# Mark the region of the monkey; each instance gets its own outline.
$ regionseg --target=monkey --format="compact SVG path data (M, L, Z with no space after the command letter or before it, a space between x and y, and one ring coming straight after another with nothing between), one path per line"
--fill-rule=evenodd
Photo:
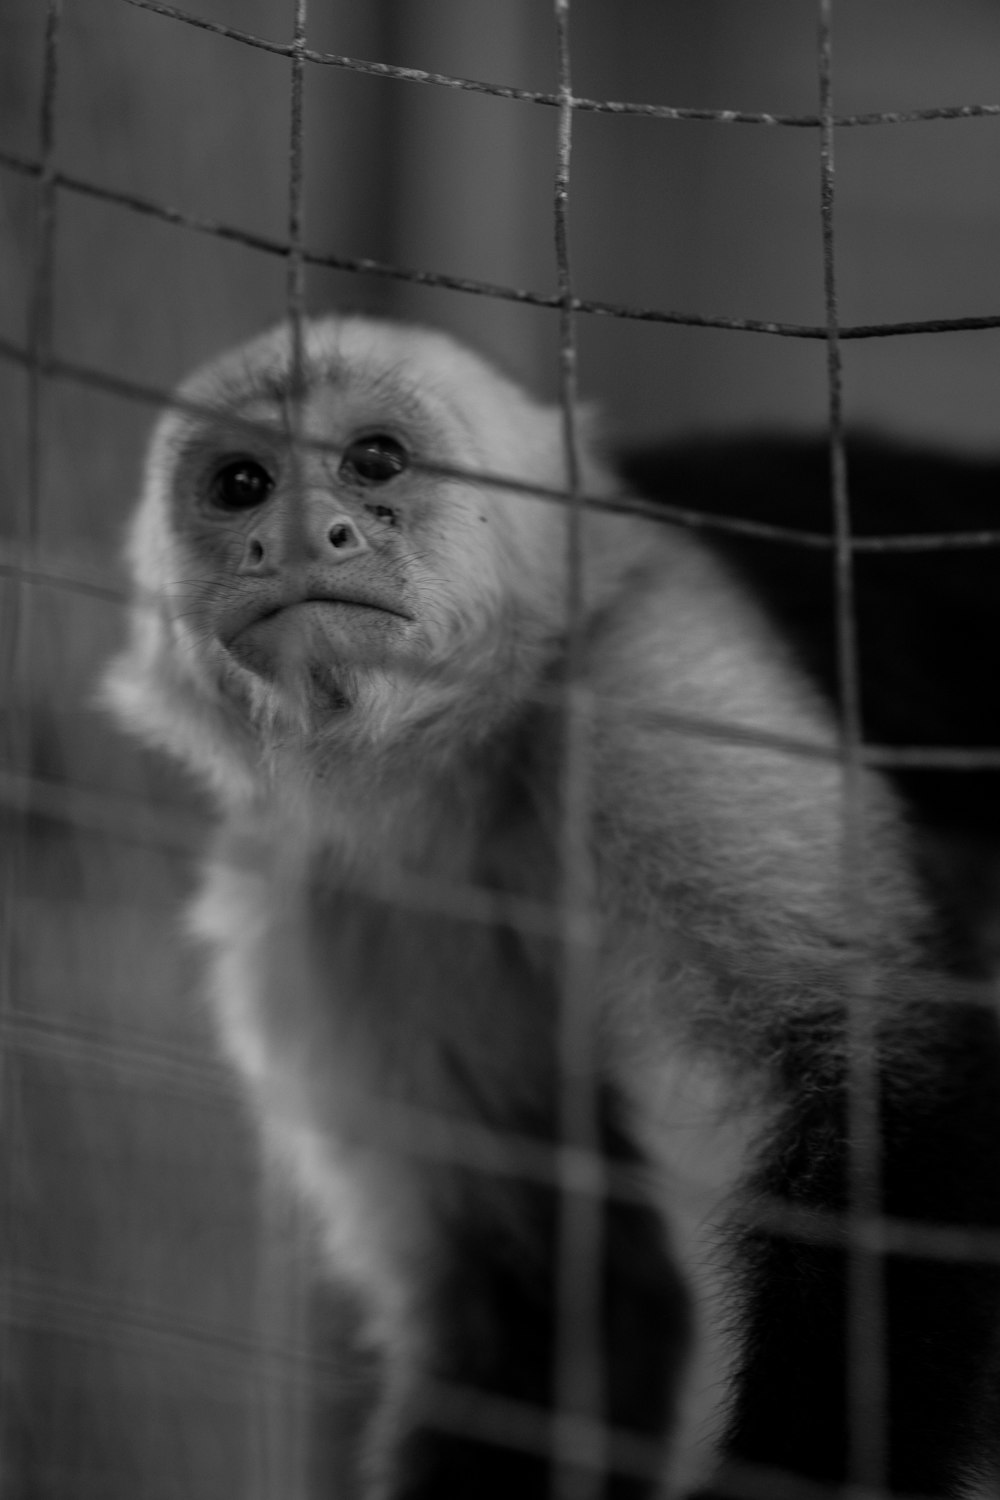
M313 1214L325 1273L353 1299L381 1376L356 1476L363 1500L587 1494L611 1499L838 1494L851 1482L891 1495L957 1496L996 1481L997 1266L975 1250L941 1260L920 1232L1000 1228L1000 1038L983 995L936 967L933 924L897 795L844 744L835 716L744 579L697 536L631 502L588 412L548 406L444 333L346 314L281 325L192 375L157 425L126 550L133 586L128 640L106 673L104 696L126 728L181 761L210 792L219 813L188 924L204 951L220 1046L239 1076L265 1151Z

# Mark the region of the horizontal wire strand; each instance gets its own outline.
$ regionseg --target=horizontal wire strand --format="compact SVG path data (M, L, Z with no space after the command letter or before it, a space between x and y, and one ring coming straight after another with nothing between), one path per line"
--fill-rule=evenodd
M728 516L711 514L666 502L625 493L608 495L584 494L585 507L639 516L666 524L672 523L692 529L718 531L828 551L835 545L833 534ZM155 386L91 366L51 356L46 365L47 376L159 409L165 408L216 420L220 407L186 398L169 388ZM1000 530L979 529L974 531L852 535L848 543L858 553L903 553L1000 547ZM566 491L492 472L414 459L411 467L434 477L460 480L566 505ZM26 369L31 364L30 350L0 336L0 360ZM226 421L249 432L274 437L274 428L226 410ZM337 456L344 448L325 440L302 436L300 447ZM15 564L2 556L8 544L0 537L0 572L11 572ZM98 592L100 584L81 579L80 592ZM132 595L125 587L105 591L127 600ZM73 586L65 566L65 587ZM30 570L33 563L27 558L22 565Z
M349 257L305 249L301 253L304 265L447 290L558 312L565 306L561 296L468 277L405 267L367 257ZM293 252L288 242L183 211L133 193L107 187L63 172L54 172L51 179L55 187L113 205L195 232L234 242L263 253L286 257ZM574 296L568 305L572 312L598 317L811 340L826 340L826 325L692 313ZM845 324L840 327L840 338L854 340L1000 329L1000 313L948 318L918 319L870 324ZM41 176L44 167L30 157L0 149L0 167L28 176Z
M406 67L304 48L301 55L307 62L374 76L480 94L559 109L562 103L561 93L518 88L465 77ZM647 102L617 101L574 96L567 106L573 111L644 117L674 121L821 129L824 120L821 115L677 107ZM892 111L868 111L833 117L836 127L894 125L948 120L1000 117L1000 104L967 104ZM204 18L158 0L124 0L128 5L285 58L292 55L292 46Z

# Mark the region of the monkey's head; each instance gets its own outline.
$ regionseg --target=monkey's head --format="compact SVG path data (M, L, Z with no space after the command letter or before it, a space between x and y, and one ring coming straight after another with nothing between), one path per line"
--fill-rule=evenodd
M286 326L228 354L187 381L155 432L128 550L135 593L129 645L108 674L108 697L129 726L188 762L228 795L234 791L234 762L245 772L245 789L291 757L314 768L401 744L422 755L481 734L538 673L564 629L565 507L528 491L565 488L565 461L559 413L540 406L485 362L439 333L351 317L306 323L298 370ZM589 491L608 483L588 457L583 479ZM479 474L513 480L511 487L468 476Z

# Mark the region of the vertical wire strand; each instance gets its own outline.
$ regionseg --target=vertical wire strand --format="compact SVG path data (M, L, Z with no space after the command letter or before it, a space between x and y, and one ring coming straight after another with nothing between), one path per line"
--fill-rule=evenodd
M258 1272L259 1398L262 1421L255 1446L259 1457L258 1469L250 1477L253 1500L305 1500L309 1488L311 1384L306 1380L289 1378L273 1351L282 1347L294 1349L297 1365L305 1371L308 1359L307 1236L299 1206L284 1189L272 1164L266 1162L261 1176L258 1224ZM288 391L283 413L293 493L303 494L304 403L308 388L304 329L305 307L304 212L305 175L304 106L308 0L294 0L293 49L291 59L285 311L289 334Z
M881 1210L881 1155L876 1010L870 969L856 966L848 980L847 1177L848 1246L846 1312L848 1478L857 1496L881 1494L887 1481L887 1384L883 1254L869 1233ZM821 127L821 211L827 359L829 459L834 531L834 574L837 661L844 788L844 822L841 854L844 909L864 953L868 910L864 894L865 848L862 771L863 737L849 493L843 417L843 385L836 272L832 22L833 0L819 0L818 54Z
M289 172L288 249L286 284L286 311L290 327L293 391L301 399L305 376L303 334L303 326L305 303L305 268L303 238L304 204L304 88L307 15L308 0L295 0L294 51L291 64L291 90ZM297 416L293 409L293 437L298 436L296 426Z
M608 1468L601 1328L604 1205L606 1196L601 1165L596 1070L595 999L593 988L594 892L588 831L590 818L589 755L591 707L582 679L584 510L577 419L577 361L568 226L573 114L568 0L554 0L559 84L556 173L554 191L554 235L559 300L559 390L566 471L566 673L563 712L562 801L560 838L562 966L557 1045L559 1161L557 1203L555 1396L553 1500L597 1500Z
M40 171L38 176L34 276L28 315L28 392L24 487L17 497L13 523L17 546L22 556L36 550L41 530L43 486L44 390L51 354L54 307L55 248L58 205L54 163L62 13L62 0L48 0L43 41L42 87L38 127ZM0 599L0 676L8 689L2 738L5 763L21 774L30 772L31 725L27 718L28 705L20 702L20 685L28 680L28 629L31 582L14 577ZM27 1196L21 1189L30 1170L24 1148L19 1099L20 1075L14 1055L5 1047L0 1048L0 1138L3 1142L4 1243L0 1244L0 1291L5 1305L10 1294L10 1277L20 1266L18 1213ZM18 978L14 936L19 928L17 902L25 872L26 845L23 819L18 819L0 851L0 1020L7 1021L15 1009ZM17 1351L8 1349L0 1377L0 1490L21 1483L26 1477L7 1472L8 1410L17 1399ZM14 1324L4 1305L2 1322L12 1341Z
M23 546L34 551L41 531L43 421L44 390L52 348L57 195L54 158L56 105L59 65L59 47L63 0L48 0L44 41L43 81L39 131L40 146L35 269L28 328L29 368L27 482L18 523L18 537Z
M52 352L58 190L55 173L55 131L62 11L62 0L48 0L43 45L42 90L39 117L39 168L36 211L34 273L28 313L28 374L25 485L17 499L14 523L17 545L25 555L36 551L42 529L44 393ZM29 597L27 584L12 585L6 625L1 644L5 677L16 683L21 678ZM9 746L17 766L23 743Z

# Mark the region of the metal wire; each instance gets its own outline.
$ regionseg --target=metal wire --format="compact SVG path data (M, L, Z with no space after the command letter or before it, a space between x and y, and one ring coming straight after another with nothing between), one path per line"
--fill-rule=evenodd
M559 393L566 474L565 607L567 641L562 726L560 869L563 915L561 988L558 1021L558 1138L563 1162L567 1148L590 1156L599 1191L581 1190L572 1172L561 1176L558 1185L557 1268L553 1500L599 1500L608 1464L601 1329L604 1198L597 1098L597 1019L594 986L595 881L592 865L590 761L591 701L583 686L585 513L579 453L577 367L569 227L573 115L570 43L570 0L554 0L559 89L556 169L554 191L554 242L559 302Z
M311 1364L308 1331L308 1239L298 1201L283 1191L266 1168L260 1175L257 1194L258 1252L254 1303L258 1418L251 1428L250 1500L271 1500L278 1494L305 1500L309 1469L309 1383L303 1379ZM293 38L290 49L290 94L285 315L290 337L290 383L283 411L293 488L302 492L304 413L307 384L304 327L306 296L304 248L305 176L304 103L308 0L292 0ZM276 1363L276 1351L287 1345L287 1356ZM295 1379L281 1378L291 1371Z
M53 169L62 0L47 0L43 48L41 105L38 124L39 162L36 219L37 250L28 322L28 380L27 469L24 493L15 500L14 525L18 545L30 550L37 542L42 513L42 437L46 363L51 349L57 208ZM25 836L17 829L0 855L0 1029L7 1030L17 1014L18 957L12 936L18 931L18 902L25 864ZM19 1057L0 1045L0 1138L4 1143L1 1177L5 1202L19 1198L28 1173L21 1105L22 1076ZM25 679L31 584L16 573L0 600L0 679L17 693ZM15 1300L10 1271L22 1259L22 1231L17 1219L5 1213L0 1251L0 1324L10 1316ZM26 765L30 726L19 713L16 722L6 724L0 739L5 759L18 768ZM17 1355L0 1374L0 1420L5 1424L16 1400ZM5 1487L6 1455L0 1450L0 1487Z
M584 493L582 499L586 509L638 515L696 530L715 531L791 544L815 550L830 550L838 544L833 534L693 510L664 501L650 501L631 495L611 496ZM175 391L113 374L93 366L52 356L47 360L47 379L68 382L158 409L168 408L197 416L216 416L213 406L182 398ZM980 529L973 531L862 535L851 533L844 542L855 553L922 552L1000 547L1000 530ZM565 489L524 482L507 475L445 463L413 459L411 467L433 476L463 480L564 505L568 502ZM57 587L74 588L73 566L14 549L0 540L0 573L17 568L27 574L36 572ZM0 336L0 359L23 368L31 368L30 350ZM125 589L80 577L79 592L102 592L107 599L126 602L130 595ZM341 451L335 444L304 434L299 439L301 448L338 455ZM232 413L226 415L235 427L271 436L272 430ZM582 310L574 298L573 313Z
M306 49L302 54L308 62L403 81L487 94L496 97L564 109L565 94L521 89L489 82ZM573 96L568 107L574 111L632 115L675 121L697 121L727 125L738 124L822 128L824 115L679 108L655 103L613 101ZM939 120L982 118L1000 115L1000 104L969 104L904 111L859 113L831 118L837 127L914 123ZM125 0L130 5L277 55L292 56L293 48L281 43L213 21L156 0Z
M881 1157L879 1127L878 1047L874 976L855 965L848 996L847 1127L848 1131L847 1384L848 1479L850 1496L880 1495L887 1480L886 1316L883 1293L884 1253L866 1239L860 1226L879 1215L881 1204ZM834 598L844 794L841 864L842 898L853 932L868 930L867 835L863 805L863 732L847 462L843 418L843 384L836 271L832 16L833 0L819 0L818 53L821 115L820 158L824 295L827 325L828 444L834 535Z
M303 248L302 257L308 266L385 278L403 283L444 289L558 311L564 306L559 293L548 294L472 278L391 264L364 257L351 257ZM118 190L59 171L51 174L54 187L116 205L192 231L237 243L258 251L283 257L289 254L289 244L237 226L191 214L129 192ZM669 325L707 328L822 341L827 339L827 325L798 323L683 312L573 296L570 310L589 315ZM1000 313L944 319L907 320L872 324L841 325L838 333L842 341L936 333L986 330L1000 327ZM16 153L0 149L0 165L20 175L38 177L43 170L40 162ZM0 356L22 362L13 345L7 343ZM140 0L123 0L136 5Z

